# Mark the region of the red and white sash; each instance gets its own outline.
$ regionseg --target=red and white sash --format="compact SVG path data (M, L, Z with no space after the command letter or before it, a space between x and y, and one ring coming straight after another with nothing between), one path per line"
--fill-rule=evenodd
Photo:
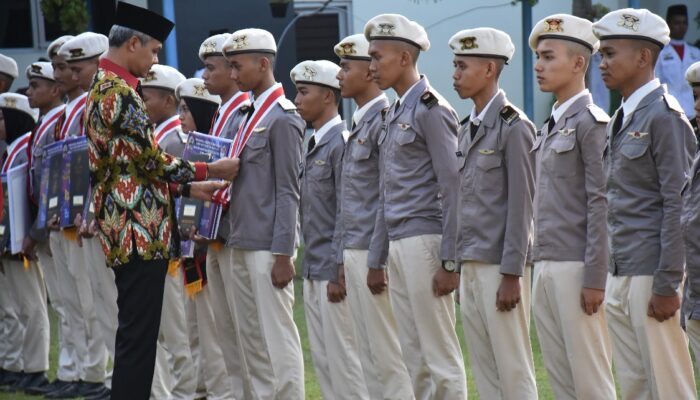
M62 125L58 140L61 140L65 139L71 126L77 118L82 118L83 113L85 109L87 93L83 93L79 98L72 100L77 102L75 104L69 111L68 107L71 105L66 106L65 112L68 113ZM81 136L84 134L82 125L81 124L80 135Z
M280 99L284 97L284 91L281 83L276 83L270 90L270 92L256 101L262 103L259 107L255 109L253 113L239 129L234 139L232 157L239 157L252 133L257 126L269 113ZM217 191L212 200L217 203L227 205L230 200L230 186L226 189Z
M153 132L156 143L160 145L161 142L167 135L170 132L174 129L181 126L181 122L178 115L176 114L158 125Z
M7 150L8 155L3 165L2 169L2 173L6 174L13 164L18 155L25 152L31 136L31 131L21 136L10 144Z
M210 134L213 136L220 137L223 132L223 129L228 119L234 111L245 104L249 104L249 97L247 92L239 92L224 105L219 107L215 115L211 125ZM215 117L219 114L219 118Z

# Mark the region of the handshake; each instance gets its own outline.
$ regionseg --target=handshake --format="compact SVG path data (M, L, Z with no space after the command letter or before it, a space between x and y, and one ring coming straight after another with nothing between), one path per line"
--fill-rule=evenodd
M199 199L205 201L211 201L215 193L220 190L226 189L237 176L240 168L240 158L223 158L207 164L208 177L213 178L222 179L222 181L210 181L192 182L189 186L188 192L186 193L187 197Z

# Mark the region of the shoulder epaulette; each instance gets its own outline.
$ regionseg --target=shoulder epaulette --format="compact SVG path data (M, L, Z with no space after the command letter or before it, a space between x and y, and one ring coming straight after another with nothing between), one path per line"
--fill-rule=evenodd
M286 98L279 98L278 103L283 109L284 110L289 113L294 112L296 112L297 109L293 102Z
M389 107L388 107L381 109L381 115L382 121L385 121L386 116L389 110Z
M422 94L420 99L422 103L426 105L428 109L430 109L436 105L438 104L438 98L429 90Z
M683 114L683 110L677 99L675 97L668 93L664 93L663 96L664 100L666 104L669 109Z
M602 110L602 109L594 104L589 104L587 107L590 113L596 121L596 122L603 123L608 123L611 119L609 115Z
M460 125L466 125L469 121L470 120L470 116L465 117L461 122L460 120Z
M520 115L518 111L510 105L505 105L507 106L504 106L500 113L501 118L503 119L506 124L510 125L514 122L520 119Z

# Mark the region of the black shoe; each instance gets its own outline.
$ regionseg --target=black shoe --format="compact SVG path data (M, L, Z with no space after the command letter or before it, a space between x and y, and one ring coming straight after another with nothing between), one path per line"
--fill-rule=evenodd
M91 396L85 397L85 399L83 400L110 400L111 398L111 390L103 385L101 392Z
M0 381L0 386L4 386L13 385L23 377L23 375L21 372L17 372L9 371L6 370L4 374L3 379L4 380Z
M40 386L30 386L25 389L25 393L32 395L44 395L48 393L62 389L66 385L71 384L71 382L66 381L62 381L57 379L52 382L46 385Z
M31 379L30 375L23 372L19 372L21 373L16 373L17 379L11 384L3 388L3 391L11 393L18 391L22 391L24 386L29 379Z
M81 397L88 397L99 394L105 388L104 383L100 382L89 382L82 381L79 383L80 393Z
M27 376L22 380L16 384L16 390L21 390L23 391L30 387L43 387L49 385L49 381L45 372L41 372L29 373L24 374Z
M47 393L44 397L47 399L71 399L81 397L80 392L80 386L78 382L72 382L69 384L64 386L62 389Z

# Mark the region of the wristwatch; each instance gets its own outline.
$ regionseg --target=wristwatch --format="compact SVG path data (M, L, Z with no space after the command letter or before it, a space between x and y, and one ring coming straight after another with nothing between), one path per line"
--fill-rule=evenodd
M442 264L442 268L446 271L451 273L458 272L456 263L452 260L443 260Z

